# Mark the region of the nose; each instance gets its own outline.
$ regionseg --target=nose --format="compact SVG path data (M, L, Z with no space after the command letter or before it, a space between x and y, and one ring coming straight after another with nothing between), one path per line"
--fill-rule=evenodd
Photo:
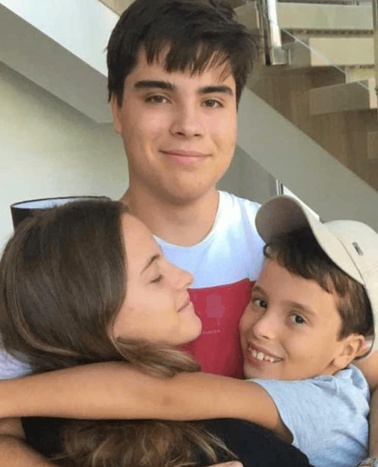
M177 290L188 289L192 284L194 280L193 275L189 272L171 263L167 263L170 270L168 274L170 278L171 285Z
M204 132L204 127L201 114L200 109L197 104L191 102L187 102L178 106L174 115L170 130L172 135L186 138L203 136Z
M272 339L276 337L278 324L277 320L277 316L271 311L267 309L265 312L261 313L260 317L256 321L251 328L252 333L258 338L263 339Z

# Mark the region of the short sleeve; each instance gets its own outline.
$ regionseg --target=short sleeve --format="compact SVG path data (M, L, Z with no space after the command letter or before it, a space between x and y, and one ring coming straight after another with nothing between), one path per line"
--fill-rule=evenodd
M309 457L311 464L319 466L328 465L337 466L354 465L367 455L369 400L368 386L361 372L356 367L352 366L333 375L326 375L305 380L295 381L253 380L264 388L274 401L283 422L292 434L293 438L292 444L304 452Z
M24 376L30 373L31 369L27 364L20 361L10 355L3 350L0 350L0 380L9 379Z

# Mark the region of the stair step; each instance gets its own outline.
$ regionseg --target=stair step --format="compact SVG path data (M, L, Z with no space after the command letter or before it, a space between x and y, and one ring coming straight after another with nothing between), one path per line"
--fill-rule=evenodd
M378 160L378 131L374 131L376 132L372 132L368 133L368 158L371 160Z
M297 42L288 43L285 47L289 50L290 60L290 65L294 67L309 67L316 66L320 67L337 65L341 67L346 66L374 66L374 44L373 37L308 37L303 39L303 43Z
M373 31L372 5L362 5L360 6L350 5L308 4L286 3L278 3L277 11L278 15L278 23L281 28L291 30L334 31Z
M377 96L375 90L376 80L372 78L367 80L342 84L327 86L311 89L309 93L310 101L310 115L316 115L346 111L351 111L377 109Z
M375 78L376 74L375 67L365 67L361 68L351 67L352 68L347 67L344 69L345 77L345 81L348 82L363 81L371 78Z
M335 32L339 31L350 32L373 31L372 5L336 5L322 4L300 3L284 3L278 2L277 7L278 24L280 28L293 31L298 30ZM234 9L239 19L249 30L257 31L259 28L259 22L257 6L253 3L249 3Z

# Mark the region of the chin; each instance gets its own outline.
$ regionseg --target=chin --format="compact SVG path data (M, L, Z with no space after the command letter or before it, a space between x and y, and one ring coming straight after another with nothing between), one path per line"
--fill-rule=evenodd
M188 339L186 340L186 344L195 340L201 335L202 329L202 324L200 319L196 314L194 320L193 318L193 323L187 325L187 329L189 330L190 329L191 330L190 335L188 332Z

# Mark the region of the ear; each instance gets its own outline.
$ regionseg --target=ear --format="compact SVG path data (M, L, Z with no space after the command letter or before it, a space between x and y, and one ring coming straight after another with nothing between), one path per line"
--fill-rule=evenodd
M346 367L360 354L362 350L366 348L366 340L364 336L360 334L352 334L341 340L340 344L339 349L334 358L333 364L340 370Z
M121 134L122 130L121 118L120 114L121 112L121 108L118 103L117 97L113 92L110 99L110 101L111 109L113 117L113 126L116 133Z

